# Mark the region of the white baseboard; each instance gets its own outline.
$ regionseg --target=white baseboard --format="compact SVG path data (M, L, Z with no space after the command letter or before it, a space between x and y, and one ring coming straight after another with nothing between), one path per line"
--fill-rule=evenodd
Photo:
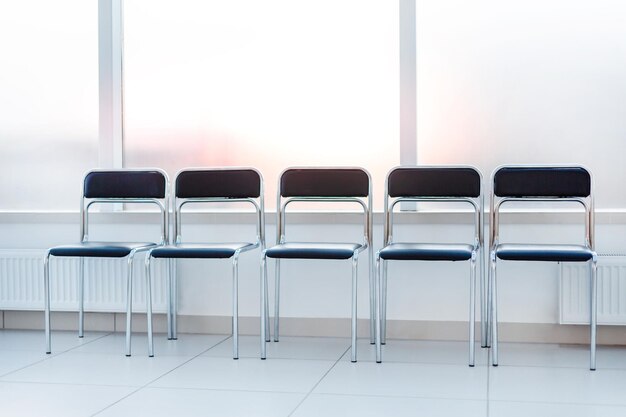
M587 344L589 340L589 327L584 325L567 325L536 323L499 323L499 336L501 342L559 343L578 344ZM389 320L387 324L387 338L392 339L421 340L467 340L468 336L467 322L437 321ZM281 319L281 336L350 337L350 320L346 318L294 318L286 317ZM231 316L196 316L178 315L178 332L185 333L230 334L231 328ZM125 331L125 313L85 313L85 329L89 331L99 331L120 332ZM31 311L3 311L2 316L2 329L43 329L43 313ZM605 345L626 345L626 331L620 326L598 326L598 343ZM53 330L77 330L77 314L70 312L53 312L51 318ZM259 317L240 317L239 326L241 335L259 335ZM164 314L155 314L153 319L155 332L166 333L166 318ZM133 315L133 331L146 332L146 322L144 314ZM369 338L369 324L367 319L360 319L358 323L358 333L360 338ZM480 323L476 324L476 336L478 341L480 335Z

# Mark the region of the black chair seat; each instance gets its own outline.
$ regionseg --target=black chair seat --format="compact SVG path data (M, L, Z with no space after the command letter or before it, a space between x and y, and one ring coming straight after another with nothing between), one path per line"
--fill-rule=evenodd
M362 247L362 244L346 243L285 243L272 247L266 251L267 257L272 258L313 259L348 259L352 258L355 251Z
M539 244L535 245L515 244L503 244L497 246L495 250L497 257L502 260L527 261L542 261L565 262L586 262L593 258L594 252L586 246L578 245L563 245Z
M156 243L146 242L134 242L130 243L114 242L87 242L78 244L58 246L49 250L51 256L66 257L93 257L116 258L120 258L128 256L132 250L146 248L156 246Z
M250 249L256 245L252 243L211 243L207 244L201 243L186 243L188 244L170 245L157 248L151 251L151 256L155 258L201 258L205 259L210 258L229 258L233 256L237 250L246 249Z
M475 247L465 244L430 244L408 243L393 243L380 250L380 258L387 260L413 260L436 261L463 261L471 259L472 253Z

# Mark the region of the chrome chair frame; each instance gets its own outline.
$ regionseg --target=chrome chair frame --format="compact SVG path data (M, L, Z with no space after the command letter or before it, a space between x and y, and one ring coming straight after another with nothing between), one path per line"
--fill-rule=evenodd
M178 197L177 188L178 180L174 181L172 197L174 222L173 240L170 244L175 247L183 243L182 238L182 226L183 206L200 203L249 203L254 207L257 220L256 225L257 234L255 243L236 250L232 256L232 268L233 286L232 290L233 314L232 323L233 345L233 359L239 359L238 348L238 266L240 254L258 248L265 249L265 233L264 188L262 175L257 169L249 167L228 167L210 168L186 168L177 172L176 180L181 173L191 172L214 171L225 172L247 170L255 172L259 177L260 183L259 198L203 197L184 198ZM167 325L168 331L168 340L177 340L177 274L174 262L181 258L172 257L164 257L168 262L168 280L167 284L168 294ZM151 269L151 260L153 256L153 250L149 250L145 263L146 274L150 283ZM148 326L148 335L150 356L153 356L153 341L151 317L149 317ZM148 286L148 296L151 297L150 286ZM211 242L215 245L222 242Z
M80 245L91 242L89 238L89 210L93 204L118 204L122 203L155 204L160 209L161 225L161 239L159 243L147 243L143 246L132 249L127 256L127 296L126 319L126 338L125 342L126 356L131 356L132 310L132 286L133 262L136 254L145 252L156 246L165 244L168 239L169 222L168 224L169 181L166 172L157 168L143 168L139 169L96 169L88 171L84 176L83 187L83 193L80 203ZM115 173L138 172L158 172L165 178L164 198L121 198L117 197L105 198L101 197L93 198L85 198L84 183L91 173L106 173L108 172ZM50 295L50 276L49 272L51 253L55 248L49 248L44 259L44 285L46 353L51 354ZM78 284L79 302L79 321L78 328L79 338L84 337L84 265L85 257L81 256L79 260L79 280ZM151 300L147 298L147 309L148 319L151 315ZM151 282L147 279L148 289ZM114 244L116 242L105 242Z
M497 285L496 268L500 243L499 232L501 207L506 203L513 202L549 203L560 202L579 203L585 210L585 241L583 247L589 250L592 256L588 261L590 265L590 370L596 370L596 338L597 316L597 254L594 249L594 217L593 176L588 169L580 165L503 165L496 168L492 174L491 182L490 217L490 252L489 256L490 262L488 292L490 314L488 326L488 331L492 350L491 357L493 366L498 366L498 332L497 309ZM513 197L500 197L495 194L495 186L496 176L500 170L510 168L565 169L582 169L589 175L589 194L585 197L564 197L560 196L548 197L521 196ZM526 246L541 249L542 246L523 243ZM534 261L547 261L538 259ZM556 262L566 262L566 260Z
M370 320L370 343L375 343L375 318L376 294L373 266L372 230L373 224L371 209L372 205L372 185L371 176L368 171L360 167L352 167L342 166L340 167L291 167L283 170L279 176L277 198L277 245L289 243L286 238L286 229L287 205L296 202L310 202L333 203L346 202L359 204L363 210L364 220L364 232L363 243L352 253L352 281L351 346L351 361L356 363L357 353L357 299L358 255L365 250L369 250ZM281 186L285 173L296 169L331 170L359 170L366 174L368 179L368 191L366 197L325 196L308 196L284 197L281 192ZM263 251L261 262L261 292L262 296L261 305L261 359L266 359L266 343L269 339L269 332L266 323L268 322L266 308L268 302L267 291L267 249ZM275 259L275 293L274 316L274 342L279 342L280 278L280 258Z
M387 175L385 183L384 212L384 246L376 253L375 264L377 276L377 291L379 295L377 307L376 363L382 363L382 349L381 345L386 344L387 279L387 268L389 260L381 259L379 252L393 243L394 209L397 204L406 202L429 203L456 203L469 204L474 210L474 236L473 249L470 260L470 292L469 315L469 366L473 368L475 360L475 308L476 264L479 259L481 266L480 288L481 302L481 335L486 338L485 302L486 297L484 280L483 231L484 196L483 189L483 180L481 172L473 166L461 165L422 165L418 166L398 166L391 169ZM436 169L463 168L470 169L478 173L480 184L480 192L478 197L446 197L412 196L390 197L389 192L389 178L392 173L399 170L417 168Z

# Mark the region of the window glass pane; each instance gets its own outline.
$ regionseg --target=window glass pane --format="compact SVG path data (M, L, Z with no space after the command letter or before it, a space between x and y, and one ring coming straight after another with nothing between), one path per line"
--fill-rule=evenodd
M370 170L380 202L386 172L399 161L398 106L398 4L387 0L317 0L313 1L271 0L200 1L126 0L124 13L125 61L125 165L130 166L157 166L165 168L172 178L179 169L190 166L255 166L265 175L267 208L274 208L277 176L285 167L297 165L358 165Z
M487 180L498 165L515 163L538 164L569 163L585 164L595 176L597 206L601 208L625 207L626 203L623 181L626 176L626 76L626 3L618 0L581 1L561 0L550 1L530 0L499 1L495 0L419 0L417 4L418 159L420 163L454 163L473 164L480 168Z
M0 155L0 210L78 209L82 177L85 171L96 166L98 143L98 9L96 0L21 0L3 2L0 6L0 53L2 60L0 75L0 141L2 148Z

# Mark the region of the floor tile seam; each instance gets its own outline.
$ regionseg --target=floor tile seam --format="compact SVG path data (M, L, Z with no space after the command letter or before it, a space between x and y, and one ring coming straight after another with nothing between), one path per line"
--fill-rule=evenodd
M320 358L318 359L314 358L299 358L295 357L293 358L288 358L284 357L280 358L274 357L270 358L268 354L267 361L306 361L310 362L314 361L321 362L334 362L334 359L328 359ZM201 356L202 358L219 359L232 359L232 356L213 356L202 354ZM239 356L239 360L263 360L258 356Z
M80 386L99 387L122 388L140 388L140 385L110 384L95 384L82 382L82 383L53 382L32 381L17 380L0 380L0 384L4 383L15 384L21 384L44 385L71 386Z
M375 398L398 399L411 399L434 400L448 401L452 400L457 401L485 402L488 400L484 399L470 398L446 397L422 396L404 395L396 395L374 394L342 393L318 392L314 393L311 393L311 395L347 397L355 397L364 398L368 397Z
M291 417L302 404L306 401L321 382L337 365L337 364L341 362L345 355L352 349L350 345L339 357L335 362L322 376L314 385L304 397L293 409L288 415L288 417Z
M488 401L491 403L506 403L529 404L559 405L587 406L606 406L617 407L626 409L626 402L622 404L608 403L602 403L594 402L586 403L566 401L537 401L515 400L492 399Z
M589 367L573 366L557 366L537 365L507 364L498 364L498 366L494 367L490 365L490 368L495 369L525 368L530 368L537 369L535 368L556 370L560 369L567 370L575 370L592 372L605 371L618 372L622 373L626 372L626 367L604 367L598 366L596 371L591 371Z
M80 346L75 347L71 348L58 352L59 353L50 354L50 356L46 356L34 362L14 370L8 372L4 374L0 374L0 380L5 377L13 373L18 372L25 369L64 354ZM81 346L86 345L109 335L109 333L84 343L85 344L79 345ZM34 352L36 351L31 351Z
M280 390L269 390L247 389L236 389L214 388L192 387L184 387L176 386L178 387L158 386L146 386L141 389L167 390L184 391L199 391L204 392L208 391L217 392L230 392L239 393L243 392L250 393L269 394L267 393L286 394L303 395L307 393L305 392L286 391Z
M166 375L167 375L176 370L200 356L204 353L231 338L231 336L228 336L223 339L219 341L205 350L196 355L191 357L187 360L179 364L173 368L168 371L149 381L145 384L132 391L126 395L113 402L100 410L92 414L91 417L95 416L101 413L133 395L138 392L147 387Z
M467 362L462 362L457 363L449 362L435 362L419 361L383 360L379 363L374 360L363 360L358 363L375 363L380 365L389 364L417 364L421 365L446 366L459 366L476 369L480 368L484 368L488 366L488 364L476 364L472 367L469 366Z

